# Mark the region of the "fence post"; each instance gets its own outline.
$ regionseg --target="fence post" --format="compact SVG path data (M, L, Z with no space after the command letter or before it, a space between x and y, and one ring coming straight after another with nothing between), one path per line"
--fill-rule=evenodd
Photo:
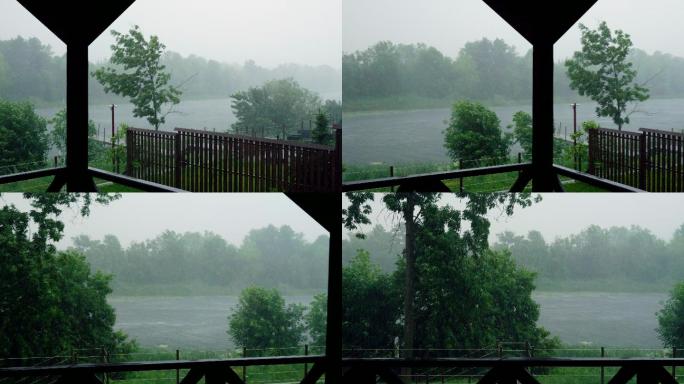
M645 132L642 131L639 137L639 189L646 190L646 180L647 164L646 137Z
M132 133L128 129L126 132L126 156L127 158L125 174L128 176L133 176L133 154L134 154Z
M597 151L596 144L596 137L597 133L595 129L589 129L588 132L588 173L595 174L594 161L594 157L596 149Z
M676 367L674 364L672 367L672 375L676 382ZM678 348L674 347L672 349L672 358L676 358L677 354L677 349Z
M389 175L390 177L394 177L394 166L392 165L390 165L389 171ZM390 186L391 192L394 192L394 186Z
M459 189L460 193L463 193L464 191L463 181L463 177L460 177L459 180ZM459 170L461 170L463 169L463 166L462 159L459 159L459 166L458 164Z
M604 384L605 381L604 366L601 366L600 376L601 384ZM601 347L601 356L602 358L605 357L605 348L603 347Z
M174 161L175 165L174 174L174 187L181 189L182 161L183 157L181 151L181 139L180 141L181 133L176 131L173 137L174 141Z
M335 125L335 151L334 162L335 160L334 175L335 179L333 181L333 191L337 191L339 183L341 183L342 177L342 125Z
M308 373L308 364L306 361L304 364L304 376L305 378ZM304 355L307 356L308 356L308 344L305 344L304 349Z
M102 362L104 363L108 363L107 354L105 347L101 347L102 357ZM109 382L108 376L108 372L104 371L106 372L103 372L103 382L106 384L110 383Z
M243 365L242 370L242 379L245 384L247 383L247 379L246 375L247 371L246 365ZM247 352L247 351L246 347L243 347L243 354L242 352L243 358L246 358Z
M180 369L176 369L176 384L179 384L180 382ZM176 361L180 360L180 353L179 349L176 349Z

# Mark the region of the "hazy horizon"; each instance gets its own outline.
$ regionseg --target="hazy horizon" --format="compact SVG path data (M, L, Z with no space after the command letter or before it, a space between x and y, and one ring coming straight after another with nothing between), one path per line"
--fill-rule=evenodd
M150 239L167 230L172 230L179 233L211 231L223 237L228 243L239 245L250 230L263 228L269 225L277 226L288 225L296 232L303 233L306 240L311 242L322 235L328 235L325 230L283 194L277 193L258 194L222 193L196 195L192 194L146 194L126 193L119 199L105 206L93 204L90 216L81 218L76 208L64 210L60 219L65 223L64 238L55 245L61 249L71 246L73 237L83 234L100 241L108 233L117 236L123 247ZM13 204L24 211L29 208L28 202L18 193L3 193L0 197L0 205ZM229 220L232 216L240 220Z
M135 25L139 25L145 35L158 35L169 51L177 52L184 56L195 55L225 63L238 64L251 60L263 67L272 68L285 64L297 64L315 66L326 65L336 69L341 69L341 35L340 0L319 1L311 0L282 1L278 0L254 0L228 4L220 0L196 0L190 8L185 0L137 0L101 35L89 47L89 59L93 62L107 61L111 54L110 46L115 42L109 31L126 32ZM65 52L65 45L15 0L0 0L0 40L6 40L20 35L26 37L37 37L44 43L50 45L56 54L61 55Z
M380 41L387 40L397 43L409 44L422 43L433 46L448 56L455 57L466 42L487 38L491 40L501 38L515 47L518 54L525 54L532 46L481 0L428 0L420 2L412 2L404 0L377 0L370 2L359 0L345 0L342 8L343 18L342 50L345 54L365 49ZM681 12L663 10L676 7L684 11L682 3L675 0L658 0L647 2L636 0L602 0L593 6L555 45L555 60L559 61L571 56L573 52L580 49L580 39L579 22L593 29L602 21L606 21L611 29L621 29L631 35L635 47L651 54L658 51L684 58L684 47L671 43L684 38L684 33L679 16Z
M499 210L491 210L487 215L491 223L489 240L492 244L496 242L498 234L509 231L517 235L526 235L533 230L540 232L547 241L577 233L592 225L597 225L603 228L639 226L649 230L658 237L667 241L671 240L674 233L684 222L684 195L676 194L618 194L612 193L604 194L598 193L578 194L566 193L560 194L547 193L541 194L542 201L526 208L516 207L512 216L509 217ZM376 194L375 201L370 203L374 211L369 217L372 222L371 226L365 226L362 230L367 231L377 223L387 228L392 228L396 221L383 205L381 194ZM462 203L452 194L442 194L442 203L462 207ZM345 196L343 206L347 206L348 202ZM666 217L661 212L667 212ZM345 230L346 235L351 234Z

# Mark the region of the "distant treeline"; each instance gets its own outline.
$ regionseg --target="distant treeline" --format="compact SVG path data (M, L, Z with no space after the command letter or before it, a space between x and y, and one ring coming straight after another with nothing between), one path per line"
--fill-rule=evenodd
M387 41L382 41L362 51L344 54L342 67L344 104L345 109L366 109L363 104L376 105L373 101L379 99L398 100L405 97L410 100L429 99L451 101L462 98L495 103L508 103L530 101L532 93L532 50L520 54L502 39L490 40L485 38L478 41L468 42L455 58L448 57L435 48L424 44L397 44ZM631 54L631 60L638 72L637 82L646 83L652 97L684 97L684 58L658 52L651 55L635 48ZM570 89L564 62L558 62L555 69L555 93L557 98L568 99L578 98L577 93Z
M547 242L538 231L530 231L527 236L520 236L507 232L499 235L497 246L508 248L516 261L528 269L538 273L539 282L542 287L549 288L558 283L569 282L584 283L590 288L604 284L608 287L638 289L642 287L661 288L665 291L669 290L674 284L680 282L684 276L684 224L675 233L672 239L668 242L659 238L648 230L637 226L603 228L596 226L590 226L577 234L559 238ZM576 289L582 286L575 284Z
M576 234L548 241L537 231L532 231L526 236L515 235L511 232L505 232L499 235L493 249L508 249L517 263L532 271L537 272L537 285L542 290L638 290L642 289L667 291L684 276L684 225L681 225L670 241L662 240L648 230L637 226L604 228L591 226ZM343 241L343 262L348 263L359 249L366 249L370 254L371 260L387 272L395 270L397 261L403 252L403 233L387 231L381 226L377 226L366 234L366 239L349 238Z
M270 226L250 231L240 246L229 244L220 236L214 233L179 233L167 231L152 239L123 248L116 236L108 235L101 240L94 240L84 235L74 238L74 247L85 255L92 269L112 274L114 293L125 294L234 293L238 293L242 288L254 285L269 288L277 288L287 293L321 291L327 287L328 237L321 236L312 242L306 241L301 233L297 233L287 226L278 227Z
M171 74L171 84L179 85L183 93L183 99L220 98L227 98L235 92L254 86L259 86L269 80L275 79L292 78L305 88L322 94L339 93L341 85L339 70L326 66L310 66L295 64L284 64L272 69L261 67L251 60L241 65L223 63L192 55L184 57L174 52L167 52L163 58L162 62ZM36 38L18 38L0 41L0 98L12 100L31 100L42 103L64 103L66 89L66 55L56 56L49 47ZM107 95L101 85L91 75L89 86L89 98L92 103L122 102L122 99L112 94ZM90 73L106 63L90 63Z

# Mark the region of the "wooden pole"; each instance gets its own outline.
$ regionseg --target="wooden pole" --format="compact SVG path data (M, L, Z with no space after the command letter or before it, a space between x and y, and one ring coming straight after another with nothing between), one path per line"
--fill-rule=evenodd
M248 367L244 366L242 368L242 378L244 383L246 384L247 382L247 375L246 377L247 372L247 368ZM247 354L247 350L246 347L243 347L243 358L246 358Z
M601 382L601 384L604 384L605 380L605 375L604 368L605 367L601 366L600 376ZM601 356L602 358L605 357L605 348L603 347L601 347Z
M180 369L176 369L176 384L179 384L180 382ZM176 349L176 359L177 361L180 360L180 353L179 349Z

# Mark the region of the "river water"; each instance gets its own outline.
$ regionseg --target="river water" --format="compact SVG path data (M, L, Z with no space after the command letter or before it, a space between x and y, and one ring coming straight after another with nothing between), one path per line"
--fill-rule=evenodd
M657 323L656 313L661 307L661 302L666 299L666 295L657 293L613 293L591 292L576 293L536 292L532 296L541 306L539 324L568 344L577 345L636 347L644 348L660 346L655 330ZM227 334L229 316L237 301L236 296L200 296L196 297L113 297L108 300L118 313L115 328L121 329L137 340L141 346L164 346L170 349L219 350L233 349L234 345ZM313 296L287 296L286 301L309 305Z
M450 160L443 145L444 141L443 132L452 111L448 108L419 110L358 113L344 114L343 145L343 161L347 164L359 164L382 163L390 165L413 163L434 162L444 163ZM639 104L638 111L631 116L631 123L622 129L635 131L639 128L649 128L682 131L684 127L684 99L654 99ZM572 133L573 115L570 103L554 104L555 128L558 136L563 137ZM595 114L596 103L587 102L577 106L578 128L582 121L595 120L604 128L616 128L609 118L597 118ZM531 113L531 105L491 107L500 118L502 130L512 123L512 115L519 110Z

